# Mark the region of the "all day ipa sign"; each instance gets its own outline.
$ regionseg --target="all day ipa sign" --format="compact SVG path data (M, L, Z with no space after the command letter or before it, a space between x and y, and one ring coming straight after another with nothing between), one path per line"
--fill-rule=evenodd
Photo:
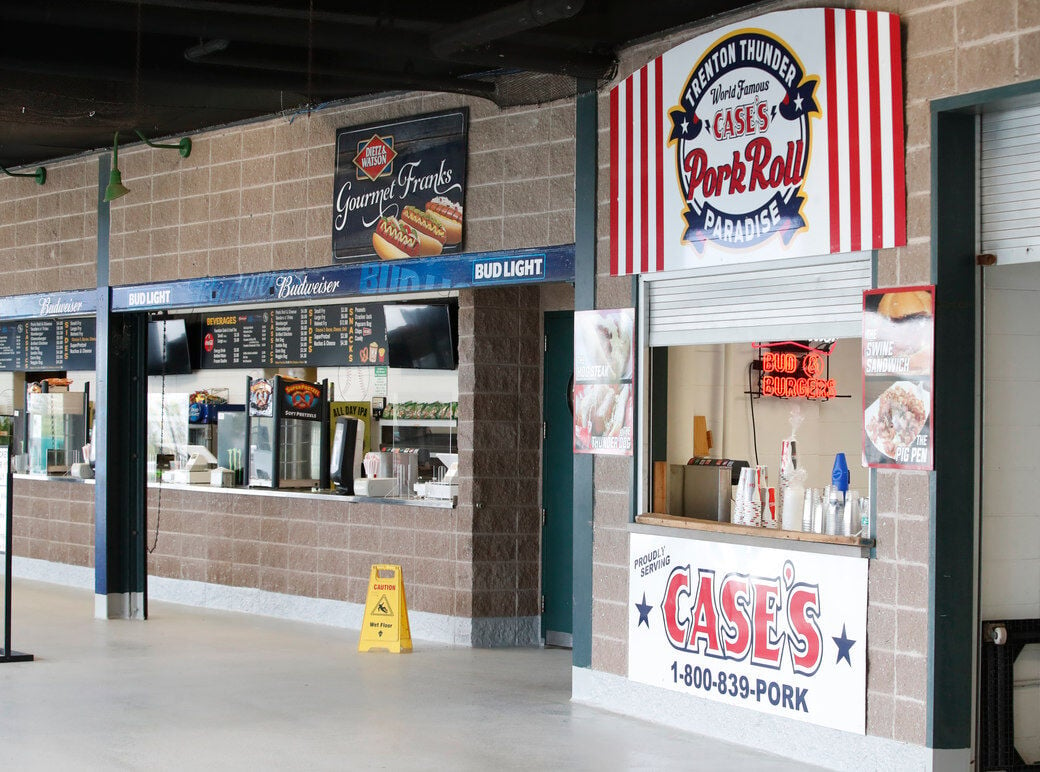
M594 453L631 456L633 443L634 308L622 309L604 309L576 312L574 318L574 450L578 453Z
M934 286L870 290L864 293L862 349L863 386L863 459L866 466L931 470L933 466L933 394Z
M637 534L631 534L629 562L629 679L731 705L861 734L865 733L867 559Z

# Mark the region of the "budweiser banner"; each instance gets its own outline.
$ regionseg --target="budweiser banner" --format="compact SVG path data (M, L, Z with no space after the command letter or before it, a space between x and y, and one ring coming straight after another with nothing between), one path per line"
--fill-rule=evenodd
M839 9L806 9L773 13L722 28L666 52L617 85L611 92L611 274L619 275L894 247L906 243L900 19L893 14Z
M629 679L745 708L861 734L865 733L867 559L637 534L630 535Z
M333 258L337 262L433 257L462 250L468 123L468 108L459 109L408 118L398 121L339 129L336 136L336 166L333 199Z

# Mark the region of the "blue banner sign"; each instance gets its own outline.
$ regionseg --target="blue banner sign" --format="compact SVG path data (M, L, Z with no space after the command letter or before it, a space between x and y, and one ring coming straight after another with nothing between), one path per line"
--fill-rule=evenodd
M40 293L5 297L0 305L0 319L24 319L92 315L96 312L96 289L53 293Z
M152 310L211 307L242 303L270 303L274 301L313 300L454 290L480 286L537 282L574 282L574 244L527 250L492 252L339 265L313 269L183 280L154 284L129 285L112 288L112 309L118 311Z
M540 254L531 256L515 256L490 258L473 262L473 274L472 279L474 286L487 283L504 284L533 281L543 281L545 272L545 260Z

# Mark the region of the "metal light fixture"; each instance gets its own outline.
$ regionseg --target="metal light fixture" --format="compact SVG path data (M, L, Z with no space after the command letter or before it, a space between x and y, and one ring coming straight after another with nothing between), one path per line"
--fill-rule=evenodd
M44 185L46 181L46 169L43 167L39 167L33 172L12 172L0 165L0 172L11 177L33 177L38 185Z
M151 141L143 135L141 131L134 130L138 137L150 147L162 149L177 149L182 158L189 158L192 148L192 143L190 138L186 137L182 138L177 144L168 144L156 143Z
M105 192L104 201L111 201L130 192L122 183L120 170L118 168L118 139L119 133L118 130L115 134L113 149L113 167L110 173L110 180ZM189 158L192 148L191 138L184 137L176 144L155 143L150 140L139 130L134 129L137 136L149 147L161 149L176 149L182 158Z
M114 139L113 160L113 167L110 173L110 180L105 192L104 201L109 202L129 193L129 189L122 184L121 177L121 173L118 167L118 140L119 132L116 130Z

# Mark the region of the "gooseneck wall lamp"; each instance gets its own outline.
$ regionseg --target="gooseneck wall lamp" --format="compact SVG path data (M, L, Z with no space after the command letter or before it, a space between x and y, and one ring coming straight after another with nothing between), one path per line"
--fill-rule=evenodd
M38 185L44 185L46 181L46 169L43 167L39 167L33 172L12 172L0 165L0 172L11 177L21 177L34 178Z
M117 130L114 137L113 158L113 165L110 175L110 179L105 192L104 201L109 202L129 193L129 189L122 184L121 177L121 173L118 167L118 141L119 133Z
M156 143L151 141L143 135L141 131L134 130L138 137L150 147L161 149L177 149L182 158L189 158L192 148L192 142L190 138L186 137L182 138L177 144L168 144Z
M104 201L111 201L130 192L122 183L121 173L118 167L118 144L119 132L117 131L114 138L113 149L113 164L108 185L105 192ZM182 159L190 156L192 145L191 139L187 137L182 138L177 144L166 144L152 142L139 131L134 130L138 137L149 147L161 149L177 149Z

